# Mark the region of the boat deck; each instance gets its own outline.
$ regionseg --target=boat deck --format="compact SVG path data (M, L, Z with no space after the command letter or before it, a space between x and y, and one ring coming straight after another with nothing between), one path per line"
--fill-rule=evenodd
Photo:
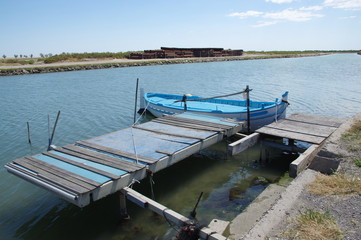
M242 123L215 117L186 112L181 114L160 118L138 125L104 135L81 141L32 156L17 159L4 166L9 172L57 194L68 201L80 207L88 205L91 201L95 201L120 190L135 181L145 178L149 172L156 172L169 166L201 150L222 140L224 136L230 136L242 129Z

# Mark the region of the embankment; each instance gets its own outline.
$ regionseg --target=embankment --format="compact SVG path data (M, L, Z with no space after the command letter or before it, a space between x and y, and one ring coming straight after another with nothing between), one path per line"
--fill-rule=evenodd
M287 58L304 57L325 55L330 53L321 53L282 54L245 54L241 56L231 57L220 57L198 58L166 59L132 60L124 59L102 60L75 62L62 62L50 64L39 64L28 66L0 66L0 76L22 75L27 74L49 73L73 71L88 70L98 69L115 68L129 67L144 66L163 65L176 64L195 63L210 62L233 61L276 58Z

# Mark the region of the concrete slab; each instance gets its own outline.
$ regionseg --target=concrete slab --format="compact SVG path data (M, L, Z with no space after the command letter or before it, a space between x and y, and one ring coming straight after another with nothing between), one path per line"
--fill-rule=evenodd
M259 221L242 239L247 240L262 240L271 235L273 230L278 228L278 225L287 217L287 213L290 212L297 202L298 199L305 187L314 180L319 173L318 172L308 169L304 171L293 181L291 183L281 195L281 197L277 201L266 213ZM234 239L240 239L239 237Z
M230 239L242 239L248 232L252 228L256 225L263 215L265 215L272 206L280 196L280 194L287 188L274 184L267 187L243 212L234 219L232 221L230 225Z

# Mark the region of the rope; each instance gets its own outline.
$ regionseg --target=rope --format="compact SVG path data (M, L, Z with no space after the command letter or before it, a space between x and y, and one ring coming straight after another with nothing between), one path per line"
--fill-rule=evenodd
M134 127L146 112L147 109L149 105L149 101L147 104L147 105L144 110L136 120L133 124L131 128L131 133L132 137L133 147L136 159L136 160L137 165L139 161L138 159L136 145L134 136L133 131L133 125Z
M139 161L138 160L137 151L136 147L135 140L133 132L133 127L131 127L131 133L132 137L133 147L136 159L136 163L137 165Z
M165 211L170 209L166 208L164 208L162 211L163 216L168 223L170 227L171 227L179 234L180 233L179 230L174 226L176 225L173 225L167 217L166 218Z
M141 183L139 181L133 178L131 182L128 186L130 188L132 188L135 183Z
M133 124L132 126L136 125L142 117L144 115L145 115L146 112L148 107L149 107L150 102L149 101L143 111Z
M222 98L231 96L241 94L246 92L245 90L243 91L234 93L225 95L218 96L206 98L192 99L185 99L185 101L197 101L206 100L218 98ZM184 102L184 100L175 100L177 101L173 101L176 102ZM250 92L253 89L249 89Z

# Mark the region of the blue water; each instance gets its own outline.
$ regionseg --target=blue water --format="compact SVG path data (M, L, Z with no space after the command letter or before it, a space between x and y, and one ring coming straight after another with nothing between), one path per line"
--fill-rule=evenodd
M161 92L173 94L190 94L207 97L231 93L242 90L248 85L252 88L251 100L273 101L286 91L290 91L288 114L297 112L337 117L350 117L360 111L361 101L361 57L355 54L339 54L316 57L185 64L124 68L30 75L0 77L0 166L19 157L36 154L46 150L48 142L48 114L52 125L59 109L61 113L54 139L54 144L60 146L128 127L132 124L134 107L134 93L136 78L140 78L140 85L148 92ZM118 198L114 195L81 209L62 200L50 193L8 173L4 168L0 168L0 239L150 239L155 236L162 237L169 227L162 217L156 217L147 211L130 204L132 219L125 223L118 223ZM259 176L271 179L282 174L285 169L254 164L254 160L259 158L259 150L254 149L232 158L225 160L224 152L226 144L219 144L199 155L193 156L167 170L161 171L154 176L156 199L169 207L184 214L191 210L200 192L205 192L198 210L198 218L207 223L214 217L229 220L237 214L263 190L265 186L253 184L254 178ZM138 186L140 192L149 193L149 183L145 181ZM30 123L32 146L28 143L26 122ZM273 151L273 156L276 160L282 156L281 152ZM235 199L230 199L228 194L231 190L237 193Z

